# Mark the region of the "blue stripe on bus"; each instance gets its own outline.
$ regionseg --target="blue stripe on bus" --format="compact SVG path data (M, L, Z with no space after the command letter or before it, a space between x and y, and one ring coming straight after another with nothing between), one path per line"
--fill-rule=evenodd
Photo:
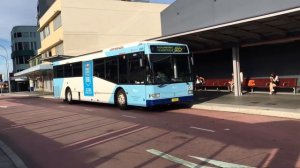
M55 99L56 98L60 98L61 96L62 89L64 81L64 79L62 78L55 78L57 79L53 79L54 94Z
M105 54L107 57L112 56L116 56L121 54L125 54L132 53L141 52L145 50L145 48L144 44L143 44L136 46L132 47L124 48L117 49L110 51L105 52Z
M193 100L193 96L187 96L183 97L178 97L178 101L174 102L172 102L172 98L163 99L151 100L147 100L146 103L147 107L150 107L159 105L168 104L179 103L192 102Z

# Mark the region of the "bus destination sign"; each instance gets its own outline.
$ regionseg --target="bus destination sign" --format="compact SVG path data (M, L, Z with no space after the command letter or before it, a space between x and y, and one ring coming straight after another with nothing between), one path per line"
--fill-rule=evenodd
M186 46L178 46L162 45L151 45L150 47L151 53L188 53L188 50Z

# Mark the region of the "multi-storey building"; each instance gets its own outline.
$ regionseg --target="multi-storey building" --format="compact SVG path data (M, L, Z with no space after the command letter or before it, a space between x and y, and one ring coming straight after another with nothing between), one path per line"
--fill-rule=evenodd
M16 73L24 70L28 68L29 68L29 59L37 54L37 50L40 46L40 38L38 33L37 32L37 26L14 26L11 32L11 40L12 46L11 44L12 52L11 56L13 63L13 73ZM28 89L28 80L25 75L24 77L21 77L13 78L12 83L12 90L15 91L24 91Z
M149 1L147 0L132 1L126 0L86 0L82 1L66 0L39 0L38 9L38 21L39 25L38 30L41 40L41 46L36 57L31 59L31 65L40 66L40 72L44 70L41 66L49 68L52 61L65 57L76 56L91 52L99 51L106 48L151 38L161 36L161 27L160 12L168 6L164 4L144 3ZM52 70L37 74L31 77L38 82L34 85L48 91L52 91ZM25 74L30 74L31 70L27 70ZM21 75L22 73L16 74Z

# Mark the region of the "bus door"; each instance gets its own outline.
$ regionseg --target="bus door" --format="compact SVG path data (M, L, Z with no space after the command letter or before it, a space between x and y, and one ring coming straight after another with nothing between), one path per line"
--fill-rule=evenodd
M128 105L143 106L146 104L145 95L146 90L145 83L146 85L145 78L146 71L145 70L144 55L141 53L134 53L132 54L127 54L126 57L126 62L125 60L125 56L121 57L121 61L119 58L120 72L120 83L126 83L126 85L123 85L123 87L127 93L127 97ZM125 66L121 66L123 61L128 63L127 64L126 69L125 71Z

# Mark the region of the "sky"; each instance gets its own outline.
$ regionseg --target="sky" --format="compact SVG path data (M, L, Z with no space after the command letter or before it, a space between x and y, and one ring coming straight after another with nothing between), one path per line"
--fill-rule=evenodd
M6 48L8 53L9 61L9 72L12 72L12 63L10 57L11 52L10 33L12 29L14 26L25 25L36 25L37 21L36 19L37 7L37 0L0 0L0 45ZM4 59L0 56L0 74L2 74L6 77L6 66L5 59ZM169 4L175 1L176 0L150 0L151 2L156 3L164 3ZM0 47L0 55L4 56L6 56L5 50Z

